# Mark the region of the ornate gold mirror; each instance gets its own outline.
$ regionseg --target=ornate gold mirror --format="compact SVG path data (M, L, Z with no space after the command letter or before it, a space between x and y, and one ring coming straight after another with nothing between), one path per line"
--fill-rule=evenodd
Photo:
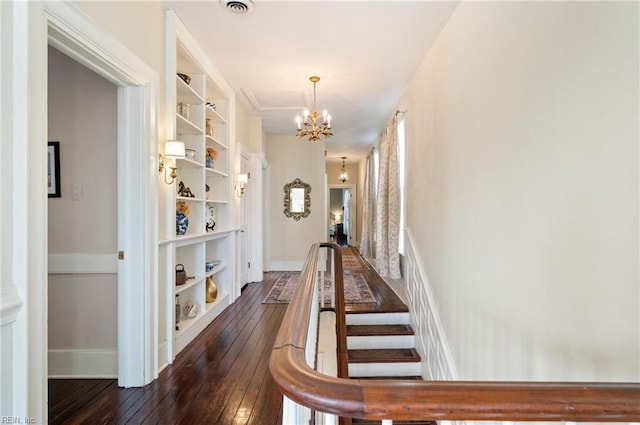
M310 213L310 199L311 186L308 184L301 181L300 179L296 178L293 182L289 183L284 186L284 212L285 216L290 217L297 221L304 217L307 217Z

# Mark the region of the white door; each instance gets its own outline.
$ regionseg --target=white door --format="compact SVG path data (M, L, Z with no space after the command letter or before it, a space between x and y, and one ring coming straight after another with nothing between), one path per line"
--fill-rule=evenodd
M249 243L250 239L248 221L248 213L251 209L250 201L251 197L248 192L251 190L250 184L246 184L244 195L240 199L240 215L241 215L239 239L240 261L240 287L244 286L249 280L250 257L249 250ZM241 173L249 174L250 166L249 160L250 159L241 154Z
M350 204L351 192L349 188L345 188L343 192L343 207L344 211L343 215L344 229L344 233L347 238L347 244L351 245L352 241L351 222L351 208Z

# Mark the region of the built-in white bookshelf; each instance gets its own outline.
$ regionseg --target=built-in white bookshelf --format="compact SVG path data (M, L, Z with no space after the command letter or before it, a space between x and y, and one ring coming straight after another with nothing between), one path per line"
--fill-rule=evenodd
M166 140L179 140L185 144L188 157L175 159L178 176L170 186L161 181L161 203L159 261L159 297L160 307L159 357L161 365L168 363L219 314L232 302L239 292L236 282L235 233L233 226L233 157L232 122L233 92L213 67L173 11L167 11L166 46L167 118L169 122ZM189 206L188 225L184 234L179 234L176 222L176 211L182 202ZM206 302L207 278L212 278L217 288L217 296L214 302ZM176 265L183 265L187 275L186 283L180 285L176 284ZM184 306L193 303L196 314L186 315ZM207 269L207 262L215 262L215 267ZM163 152L162 142L158 151Z

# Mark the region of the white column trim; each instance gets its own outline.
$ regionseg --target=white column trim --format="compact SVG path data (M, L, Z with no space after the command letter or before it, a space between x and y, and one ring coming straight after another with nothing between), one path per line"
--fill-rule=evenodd
M13 323L16 319L19 311L23 305L23 302L19 295L15 286L11 285L11 286L0 287L0 326L4 326Z
M251 168L251 177L250 182L252 189L248 192L251 199L250 204L252 208L249 212L249 225L251 238L250 251L251 266L249 270L249 282L257 282L263 280L264 262L263 264L264 226L264 217L263 210L264 206L263 197L263 171L262 164L264 160L264 153L252 153L250 162Z

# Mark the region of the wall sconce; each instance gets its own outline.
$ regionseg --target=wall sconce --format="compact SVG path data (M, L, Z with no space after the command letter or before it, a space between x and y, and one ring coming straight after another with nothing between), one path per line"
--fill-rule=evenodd
M236 196L241 198L244 194L245 185L248 183L249 175L244 173L237 174L235 188Z
M164 171L164 180L166 184L170 185L174 182L177 175L177 167L173 166L165 166L164 162L165 158L185 158L185 146L182 141L172 140L167 140L165 143L165 151L164 156L161 154L159 154L159 172ZM167 181L167 169L170 169L169 177L171 177L171 181Z

